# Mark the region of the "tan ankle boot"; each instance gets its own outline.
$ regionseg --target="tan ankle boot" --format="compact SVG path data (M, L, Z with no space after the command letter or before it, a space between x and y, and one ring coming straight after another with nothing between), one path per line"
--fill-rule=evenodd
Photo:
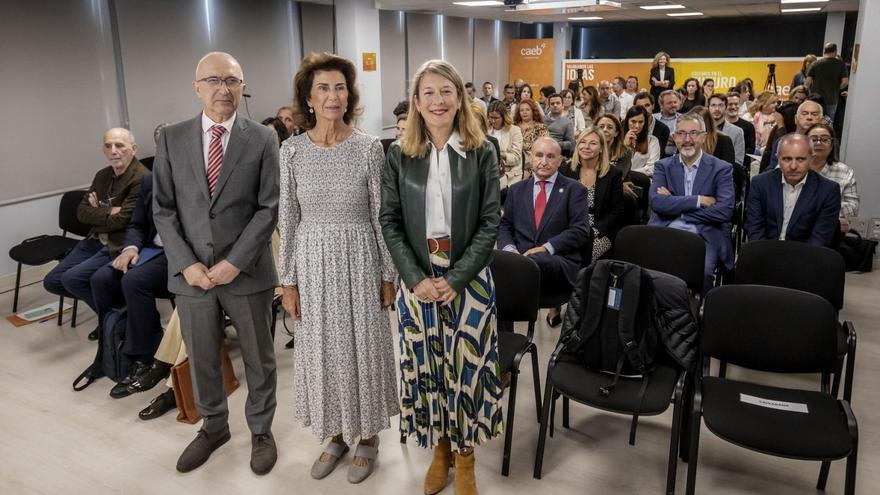
M478 495L475 477L474 466L475 459L472 448L469 453L465 455L459 453L455 453L454 461L455 471L455 495Z
M425 495L434 495L440 492L447 485L449 469L453 461L450 442L448 438L442 438L434 449L434 454L432 462L425 476L424 489Z

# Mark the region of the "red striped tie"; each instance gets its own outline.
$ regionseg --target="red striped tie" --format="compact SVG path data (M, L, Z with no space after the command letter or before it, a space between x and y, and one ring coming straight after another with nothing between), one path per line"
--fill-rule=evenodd
M208 151L207 181L210 195L213 196L221 170L223 159L223 148L221 139L226 130L222 125L213 125L210 130L212 135Z

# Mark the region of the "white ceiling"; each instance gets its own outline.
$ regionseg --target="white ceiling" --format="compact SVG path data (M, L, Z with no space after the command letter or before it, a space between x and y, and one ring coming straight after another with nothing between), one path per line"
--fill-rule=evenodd
M522 11L514 12L507 12L505 7L466 7L453 4L454 0L375 0L375 6L380 9L476 18L523 22L569 22L567 17L584 16L602 16L603 20L593 21L571 21L576 22L598 23L620 21L670 20L704 19L709 18L750 16L751 17L780 15L780 8L821 7L821 13L858 10L859 0L834 0L824 3L790 4L781 5L779 1L754 0L615 0L622 7L599 12L587 10L581 13L567 13L560 11L553 13L544 12L537 14ZM659 11L655 10L651 11L638 8L643 5L654 5L659 3L684 5L686 9ZM668 12L694 12L702 12L704 16L675 18L666 16ZM788 16L795 16L799 14L784 14Z

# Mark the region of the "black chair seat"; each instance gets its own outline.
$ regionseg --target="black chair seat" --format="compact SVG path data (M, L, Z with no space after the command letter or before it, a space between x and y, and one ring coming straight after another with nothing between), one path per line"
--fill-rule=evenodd
M498 332L498 341L499 363L501 369L501 373L505 373L514 371L513 361L516 355L528 348L531 343L526 335L510 332Z
M703 416L706 426L715 434L732 443L762 452L782 457L812 460L832 460L847 457L853 448L846 417L837 400L827 393L780 388L706 376L703 380ZM785 411L742 402L740 393L770 400L806 404L809 413Z
M642 377L621 377L613 392L607 398L600 395L599 389L610 384L613 379L613 374L589 369L572 357L567 356L560 359L552 369L550 379L556 389L564 395L582 403L601 409L614 412L631 413L637 409ZM654 415L663 413L670 406L678 376L678 370L661 363L657 365L652 375L640 408L640 415Z
M45 264L51 261L61 259L77 244L78 240L58 235L50 235L38 238L31 241L25 241L11 248L9 252L9 257L15 261L25 265L34 266Z

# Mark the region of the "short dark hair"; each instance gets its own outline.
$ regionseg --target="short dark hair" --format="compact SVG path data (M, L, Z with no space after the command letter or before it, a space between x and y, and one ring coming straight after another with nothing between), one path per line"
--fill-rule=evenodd
M626 77L627 81L630 79L635 79L635 80L638 85L639 78L637 76L633 75L630 75Z
M554 86L552 86L548 85L541 88L540 91L545 97L545 98L549 98L550 95L557 93L557 92Z
M342 73L345 78L348 94L346 111L343 116L343 121L349 126L360 112L359 106L359 92L356 82L357 69L351 61L342 57L326 53L312 53L302 60L300 67L294 79L294 95L293 99L294 121L298 128L309 130L316 124L316 118L314 114L309 112L309 107L307 101L310 95L315 73L319 71L337 71Z
M741 94L737 91L735 90L731 90L727 92L727 97L734 97L741 98Z
M836 53L837 51L837 44L832 42L828 42L830 43L826 43L824 47L823 54Z
M275 117L269 117L261 121L261 125L267 126L271 125L277 134L279 144L286 140L289 136L287 129L284 123L279 118Z
M396 105L393 111L392 110L393 115L398 116L402 114L407 114L409 110L409 100L403 100Z
M644 99L648 99L652 106L656 105L656 103L654 97L649 92L643 91L636 94L633 101L638 101Z
M475 88L473 83L471 82L466 82L464 86L466 87L464 88Z
M712 99L717 99L721 100L724 104L726 107L727 103L727 95L720 93L713 93L708 99L707 103L711 102Z
M705 86L707 82L712 82L714 85L714 81L715 82L713 78L705 78L702 82L701 86Z
M562 95L559 93L554 92L546 97L548 101L553 98L559 98L564 100Z
M512 84L508 83L506 84L505 84L503 88L505 92L508 89L515 89L515 86Z
M483 84L483 86L487 85L488 84L493 86L494 88L494 84L493 83L489 81L485 81Z

